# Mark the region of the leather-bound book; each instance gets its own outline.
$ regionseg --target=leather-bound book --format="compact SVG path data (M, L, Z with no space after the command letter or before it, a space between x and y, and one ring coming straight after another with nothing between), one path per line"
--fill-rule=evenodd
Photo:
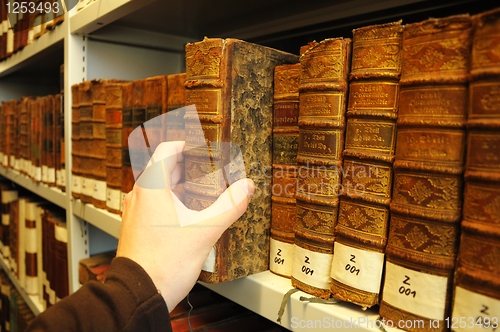
M337 221L339 201L339 186L341 182L342 152L344 145L346 103L351 52L351 38L333 38L317 42L312 42L302 47L300 51L301 74L299 92L299 143L297 161L299 166L298 179L298 188L296 193L297 215L295 230L295 238L294 259L292 271L292 286L322 298L330 298L330 276L335 236L334 232Z
M71 174L72 172L71 181L71 193L73 198L78 199L81 197L82 185L82 176L81 172L82 164L81 150L80 129L79 131L80 111L79 103L80 97L79 88L79 84L75 84L71 86L72 107L71 112L71 143L72 147L71 151L72 165Z
M20 152L19 169L20 173L24 174L28 174L28 160L30 157L30 145L29 141L30 129L29 120L31 97L23 97L21 100L21 105L19 119L19 138Z
M342 182L342 187L331 274L332 278L331 290L334 297L346 301L352 302L366 308L378 304L379 301L389 223L389 208L392 186L392 164L394 160L396 137L396 124L399 94L399 80L401 72L401 43L403 27L400 22L362 27L353 31L353 45L348 106Z
M131 132L137 127L141 126L146 120L146 111L144 102L145 88L145 78L140 80L136 80L131 83L131 88L129 93L124 94L124 105L122 113L123 121L122 143L124 156L122 162L122 194L125 195L132 190L135 182L134 174L132 167L131 158L134 158L134 165L141 166L137 163L142 162L144 167L149 160L134 155L137 147L133 145L133 141L131 146L128 138Z
M144 101L146 116L145 121L149 121L166 112L167 110L167 75L159 75L161 76L148 77L145 82ZM162 121L154 120L149 122L147 128L148 141L151 147L156 147L159 143L163 141L163 132ZM136 123L134 128L141 124Z
M32 150L31 157L31 177L34 181L38 182L42 182L42 160L43 138L43 133L42 129L43 123L43 97L37 97L33 105L31 116L31 146Z
M91 202L95 206L99 208L106 208L107 193L106 186L106 165L107 161L106 138L106 85L112 81L104 80L100 81L94 80L92 87L92 147L89 160L92 160L92 170L93 190Z
M471 331L477 329L495 331L500 323L500 269L498 257L500 250L500 104L497 100L500 96L500 57L496 50L500 42L500 8L474 16L475 30L473 38L470 71L467 146L465 166L465 182L461 236L455 279L453 307L449 327L454 331ZM462 317L468 317L465 326Z
M121 209L122 167L122 114L124 99L124 84L119 82L113 82L106 85L106 153L107 157L106 162L106 209L113 213L119 213Z
M79 261L78 272L79 280L80 284L84 284L89 281L92 280L103 282L105 281L106 274L109 269L112 259L116 256L115 252L104 252L106 253L97 254L81 260Z
M65 158L65 140L64 135L65 131L64 126L64 94L60 93L55 95L55 101L54 105L55 109L55 172L55 182L56 186L64 192L66 189L66 176L65 171L66 167Z
M446 331L445 319L449 314L453 276L458 248L461 215L465 145L465 129L467 105L471 34L472 23L468 14L437 19L431 19L417 23L405 25L403 36L402 69L400 88L397 141L394 168L394 178L388 243L386 249L386 262L382 301L380 305L380 314L385 321L424 321L423 326L407 327L411 331Z
M38 255L43 254L38 251L39 247L39 239L37 233L37 209L40 202L36 198L28 197L25 201L25 224L20 226L23 228L22 234L24 232L24 259L21 260L22 271L25 279L22 286L27 294L32 295L38 294L39 290L38 259Z
M294 237L294 230L296 215L296 208L295 193L297 186L297 178L298 168L296 160L297 155L299 130L298 126L299 108L299 97L300 63L277 65L274 72L273 139L272 188L271 192L272 198L271 227L270 234L270 259L269 263L270 271L279 275L290 278L293 259Z
M167 127L164 131L165 137L165 141L183 141L185 138L185 127L184 120L186 101L185 85L186 75L185 73L180 73L176 74L169 74L167 77L167 112L170 114L167 116L168 122L163 124Z
M69 286L68 263L68 232L64 213L60 213L58 214L54 214L53 219L55 223L54 234L54 251L55 255L50 265L54 265L53 285L51 280L51 286L54 290L55 296L55 302L57 302L69 295Z
M50 186L55 186L55 142L56 138L55 113L55 100L54 95L47 95L42 98L42 157L41 155L42 163L42 182Z
M94 190L94 181L93 174L95 150L96 150L93 144L94 139L93 134L93 86L98 82L92 81L86 81L79 83L79 127L81 166L80 164L81 182L81 193L80 198L83 203L92 203L92 198Z
M4 153L2 161L2 165L6 168L10 168L10 157L12 152L11 147L11 135L14 110L13 108L14 106L14 101L2 101L3 119L3 125L4 149Z
M0 191L2 208L1 213L1 222L2 220L1 228L0 247L1 253L4 259L8 260L10 256L10 216L11 204L18 200L19 192L9 183L0 182Z
M19 171L20 145L19 136L19 132L20 110L21 104L19 100L16 100L13 104L13 115L11 125L11 132L10 130L11 138L11 154L9 164L12 169Z
M272 164L273 72L275 66L286 63L297 63L297 56L270 48L235 39L206 38L202 41L186 45L186 105L193 105L197 108L186 110L185 121L186 138L185 161L185 205L192 209L200 210L210 206L232 181L245 176L242 172L244 163L246 174L255 182L256 190L247 210L221 237L213 248L203 268L199 280L214 283L234 279L267 270L269 265L269 238L271 207L271 197L268 193L272 178L264 173ZM241 150L241 159L237 156Z
M19 230L20 208L20 201L24 199L21 195L19 198L9 204L9 232L8 230L9 238L8 242L9 244L9 255L7 261L10 267L10 270L15 277L19 280L19 270L18 266L19 262L19 254L20 250L19 245Z

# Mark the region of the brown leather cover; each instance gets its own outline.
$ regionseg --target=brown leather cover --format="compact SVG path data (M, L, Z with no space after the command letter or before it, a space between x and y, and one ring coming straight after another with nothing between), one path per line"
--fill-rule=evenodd
M55 95L55 124L56 128L55 139L55 152L56 154L55 159L56 181L56 186L64 192L66 190L65 159L65 155L64 120L64 93L60 93Z
M36 97L31 113L31 159L32 169L31 176L34 181L41 181L41 161L42 139L42 101L43 101L41 97Z
M183 108L186 104L186 96L185 87L186 73L179 73L177 74L171 74L167 76L167 112L169 112L168 118L169 122L164 124L166 127L164 131L166 141L183 141L185 138L185 128L184 121L185 109Z
M20 156L21 162L20 169L20 173L27 175L27 162L30 157L30 147L29 136L30 130L29 119L29 115L31 111L31 104L32 100L31 97L23 97L21 100L20 116L19 121L19 134Z
M468 116L467 151L465 169L465 182L463 214L461 239L457 264L455 286L483 295L500 300L500 266L497 259L493 259L500 251L500 109L498 101L500 94L500 57L495 52L496 47L500 42L500 8L473 17L475 24L470 71L471 75ZM468 301L463 298L459 299L454 298L455 305L460 301ZM459 303L463 306L468 303Z
M294 244L294 228L296 220L296 206L295 193L297 185L297 176L298 168L296 160L297 155L299 130L298 126L299 108L299 97L300 63L277 65L274 71L273 138L272 191L271 189L272 201L271 226L270 237L278 243ZM281 273L279 267L291 268L292 261L285 261L282 254L289 246L284 247L277 245L275 252L270 251L270 271L288 278L291 278L291 269ZM293 257L292 250L289 257Z
M115 202L115 198L111 196L114 190L121 192L122 180L122 112L124 99L123 98L123 83L114 82L106 85L106 172L107 198L106 209L113 213L120 213L121 199L118 198L118 202ZM119 204L118 208L115 203Z
M99 208L106 208L106 161L107 157L106 144L106 85L111 81L105 80L100 81L94 80L92 87L92 138L90 159L92 162L92 177L94 181L93 195L91 201L93 205Z
M384 253L387 240L387 234L389 223L389 207L392 185L392 164L394 160L399 89L399 80L401 72L401 43L403 28L400 22L369 26L353 30L353 46L345 144L342 185L337 229L335 242L346 246L363 250ZM366 307L370 307L379 303L379 292L370 292L349 285L332 277L331 291L334 297ZM382 277L382 268L380 272L362 271L361 280L380 284ZM348 266L351 256L335 254L333 260L334 266ZM359 275L349 274L353 279Z
M128 147L128 137L133 130L145 122L146 116L146 111L144 102L145 86L146 81L144 79L133 81L129 92L123 94L124 104L122 112L122 124L123 128L122 143L123 162L122 173L122 192L126 194L131 191L134 185L135 181L130 159L130 149L134 150L134 147Z
M56 144L56 119L55 99L54 95L47 95L42 98L43 102L42 117L43 121L42 130L43 141L42 152L42 181L49 186L55 186L55 176L56 150L55 152Z
M92 203L93 185L93 173L94 161L92 158L97 149L93 144L93 108L92 97L94 81L85 81L80 83L79 84L79 120L78 124L79 128L80 147L81 165L80 172L82 179L82 184L80 198L83 203Z
M429 276L439 276L444 278L448 288L442 299L433 299L441 302L434 311L439 324L430 325L431 319L413 313L425 310L426 304L415 305L409 296L402 301L411 305L411 312L403 310L387 302L385 297L389 292L396 293L397 289L388 290L386 281L379 314L386 320L413 320L420 319L425 322L424 327L412 327L409 331L442 331L446 329L445 319L449 313L454 266L457 252L462 200L462 182L465 148L465 126L467 103L467 80L470 52L471 19L467 15L428 20L405 26L403 37L403 57L396 151L394 166L394 181L389 234L386 255L387 261L410 271L421 272ZM391 277L386 272L385 280ZM425 290L414 289L417 293Z
M112 260L115 256L115 252L107 252L99 254L93 255L87 258L80 260L78 268L79 282L80 284L84 284L91 280L95 280L99 281L104 282L107 270L109 270L110 265Z
M268 269L269 255L269 237L271 206L271 197L264 192L271 185L271 177L266 177L264 171L272 165L272 140L273 70L276 65L297 62L297 56L262 46L235 39L214 39L206 38L202 41L186 45L186 105L196 105L197 113L185 115L186 140L185 161L186 168L185 203L189 208L200 210L210 205L225 189L227 185L224 179L218 177L209 183L198 184L194 180L205 174L207 167L210 173L212 168L221 169L231 160L229 154L213 148L211 162L200 160L200 156L206 156L206 150L190 149L189 147L197 146L196 137L189 134L193 128L192 121L200 120L205 136L205 142L230 142L240 148L246 167L246 174L256 182L256 191L246 212L224 233L215 246L215 267L213 271L201 271L200 280L213 283L231 280ZM229 177L237 178L242 175L229 169Z
M79 84L75 84L71 86L72 106L71 122L72 126L71 137L72 150L71 148L72 166L72 173L71 194L75 199L79 199L81 196L81 151L80 153L81 147L79 125L80 118L79 95Z
M294 262L305 262L301 270L298 265L292 269L292 286L319 297L326 298L330 297L329 277L333 252L334 232L337 221L339 198L338 187L341 180L342 152L344 145L345 117L348 81L351 53L351 38L334 38L311 43L301 48L300 62L301 66L299 126L299 142L297 160L299 166L297 199L297 221L295 229L295 246L311 252L322 254L331 262L324 264L311 263L308 255L302 255L295 250ZM311 285L306 282L309 272L322 276L321 287ZM313 265L314 269L308 270Z
M153 119L167 111L167 75L160 75L162 76L148 77L146 80L145 85L144 100L146 115L146 121ZM151 147L156 147L159 143L163 141L163 131L162 122L157 120L152 121L148 127L148 141Z

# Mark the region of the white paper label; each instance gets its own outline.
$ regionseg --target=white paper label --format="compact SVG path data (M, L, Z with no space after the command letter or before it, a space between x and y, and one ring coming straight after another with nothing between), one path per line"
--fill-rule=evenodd
M111 189L113 188L107 188L107 192L106 205L108 208L119 211L121 210L121 199L122 195L121 194L121 190Z
M67 186L66 185L66 178L65 169L62 169L58 171L59 173L59 179L57 183L59 185L63 187Z
M55 183L56 179L56 177L55 168L47 168L47 182L50 183Z
M107 197L106 196L106 181L94 180L94 188L92 197L97 200L100 201L106 201Z
M395 307L420 316L436 320L444 320L445 304L448 278L415 271L387 262L386 265L385 279L383 295L383 300Z
M124 201L126 196L128 193L126 193L122 192L121 195L122 195L120 205L120 211L122 211L123 205L122 205Z
M378 294L380 290L384 261L384 254L377 252L363 250L347 246L341 243L335 242L334 247L334 255L332 264L331 277L336 280L344 284L363 291Z
M30 253L35 254L37 253L37 236L36 229L34 228L25 228L25 249L26 253Z
M8 167L8 156L6 155L4 155L2 161L4 166L7 167Z
M62 225L56 225L54 229L54 236L56 240L61 242L66 243L68 242L68 232L66 227Z
M86 195L84 196L92 197L93 195L94 187L94 183L93 185L94 180L89 178L82 177L82 181L81 194Z
M46 183L47 181L48 183L48 167L46 165L42 165L41 172L41 176L42 182Z
M212 273L216 272L215 271L216 256L216 252L215 247L212 247L212 248L208 256L203 265L202 270Z
M80 194L81 192L81 177L79 176L73 175L72 178L72 192Z
M35 181L36 181L40 182L42 179L42 171L41 167L34 167L34 174L33 176Z
M283 276L291 276L294 250L294 244L287 243L270 238L270 270L273 272Z
M304 249L294 244L294 257L292 269L292 276L296 279L308 285L321 289L330 289L330 274L333 255L315 252Z
M452 317L446 319L447 327L455 331L497 331L500 323L500 300L496 299L470 291L460 287L456 287Z

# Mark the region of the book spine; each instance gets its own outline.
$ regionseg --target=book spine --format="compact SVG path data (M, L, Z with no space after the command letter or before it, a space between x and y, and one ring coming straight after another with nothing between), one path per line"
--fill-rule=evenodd
M331 273L332 280L331 288L333 297L346 301L352 302L366 308L378 304L382 278L389 221L389 207L392 185L392 164L394 160L399 90L399 80L401 72L401 41L403 28L400 22L363 27L353 31L353 46L347 119L341 194Z
M241 172L241 160L245 163L246 172L256 185L256 191L245 214L223 234L210 254L200 276L200 281L217 282L231 280L268 269L269 261L269 236L271 205L271 196L269 192L272 178L264 173L270 169L272 162L272 75L267 75L279 64L297 62L297 56L261 46L233 39L213 39L207 38L200 42L186 45L186 105L195 105L195 109L188 106L185 117L186 145L185 152L185 205L192 209L201 210L212 204L229 184L246 175ZM242 233L252 237L252 241L247 241L242 238ZM231 154L238 153L238 147L241 152L241 159Z
M92 88L92 152L89 159L93 162L92 174L93 184L93 188L91 201L93 205L99 208L106 208L107 193L106 190L106 161L107 157L106 142L106 86L109 81L94 81Z
M121 137L127 141L121 143L127 144L126 151L127 155L123 162L124 163L123 167L122 192L126 194L131 191L134 185L136 176L142 171L149 160L140 154L141 148L142 146L140 141L136 146L135 142L130 142L128 138L130 134L134 129L143 125L146 120L146 110L144 100L146 80L136 80L132 82L131 98L132 104L130 115L127 111L123 116L124 136Z
M295 193L297 186L297 176L298 168L296 160L297 155L299 130L298 126L299 108L299 97L300 63L276 66L274 71L273 140L272 188L271 192L272 196L271 226L270 233L270 271L279 275L290 278L292 269L294 241L294 234L293 229L296 222L296 206Z
M296 194L297 208L297 216L295 230L295 240L294 259L292 271L292 286L319 297L326 298L330 297L330 276L339 201L339 186L341 182L342 151L344 147L345 115L351 45L351 39L336 38L311 43L301 48L300 57L301 71L299 93L299 142L297 160L299 166L298 177L298 186Z
M72 149L71 153L72 161L72 166L71 173L72 171L71 182L71 195L76 199L80 199L82 190L81 157L81 145L79 125L80 118L79 95L79 83L71 86L72 106L72 116L71 121L72 125L71 138Z
M185 140L185 127L184 120L186 101L186 91L185 87L186 75L184 72L179 74L171 74L167 76L167 107L166 111L168 112L167 121L163 124L167 127L164 129L165 141L181 141Z
M384 320L423 320L425 331L445 331L445 320L449 313L454 266L457 252L462 199L463 166L465 147L465 123L468 91L467 87L470 50L471 21L469 15L463 15L425 21L405 26L403 34L402 73L400 81L400 89L397 143L395 156L393 194L390 206L391 217L386 256L386 265L383 297L380 306L380 314ZM419 327L415 327L410 331L417 331ZM433 298L432 303L427 302L429 298Z
M125 195L132 190L133 184L132 185L133 176L131 166L130 155L128 145L128 138L133 129L133 123L132 119L133 111L133 96L134 86L133 82L123 84L122 96L123 100L122 119L122 169L121 184L120 207L121 206Z
M24 233L25 247L25 259L19 263L24 266L25 280L23 287L26 293L30 295L34 295L38 294L38 271L37 267L38 255L38 244L36 218L36 202L28 199L25 204L25 229Z
M56 145L55 150L56 154L55 159L55 174L56 180L55 182L57 187L64 192L66 191L65 154L65 140L64 136L65 132L64 125L64 93L60 93L55 95L55 118L56 128L55 139Z
M145 133L147 137L149 149L154 152L156 148L163 140L163 123L162 118L156 118L160 115L166 113L167 107L167 76L164 75L160 76L150 77L146 79L145 84L144 100L146 117L144 127Z
M500 269L494 258L500 250L500 107L496 99L500 97L500 59L493 55L495 47L500 41L500 10L496 9L474 16L475 30L472 42L467 129L467 148L465 166L465 183L460 245L455 276L454 295L451 322L458 322L464 316L470 325L471 320L474 328L494 329L498 327L500 316ZM452 331L465 331L459 324L453 324Z
M106 209L113 213L119 213L121 209L121 196L122 174L122 121L123 99L123 84L119 83L110 83L106 85L106 153L107 157L106 162Z
M84 82L79 83L79 133L80 140L79 144L81 161L80 169L81 179L81 193L80 198L83 203L92 203L92 197L94 189L93 169L94 165L94 159L93 159L95 148L93 145L93 115L92 92L94 81L84 81Z

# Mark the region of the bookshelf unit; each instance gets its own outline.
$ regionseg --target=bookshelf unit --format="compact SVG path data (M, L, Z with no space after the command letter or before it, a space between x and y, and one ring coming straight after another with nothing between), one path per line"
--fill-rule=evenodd
M0 62L0 100L18 99L25 95L43 95L59 92L59 67L64 63L65 142L71 142L71 86L81 81L102 78L111 78L131 80L163 74L185 72L184 43L201 40L205 37L238 38L298 54L299 48L310 41L333 37L352 37L351 29L373 24L401 20L405 23L420 21L430 16L439 17L468 12L472 14L496 7L493 3L474 0L435 1L425 0L346 0L338 1L320 0L309 3L298 2L259 0L235 4L220 0L211 1L195 0L189 2L165 0L96 0L79 11L74 8L67 13L63 23L20 51ZM7 178L39 196L65 209L69 234L68 249L70 293L78 289L78 261L92 254L115 248L121 225L119 216L74 199L71 195L71 144L65 144L66 192L35 183L13 170L0 167L0 176ZM281 325L293 331L305 331L318 321L323 321L325 327L338 321L345 321L344 330L376 331L377 312L373 310L364 311L348 303L330 304L309 303L300 300L300 296L311 297L307 294L298 291L291 296L284 313ZM227 283L205 286L275 322L283 296L291 287L290 281L267 271ZM23 295L36 315L41 311Z

